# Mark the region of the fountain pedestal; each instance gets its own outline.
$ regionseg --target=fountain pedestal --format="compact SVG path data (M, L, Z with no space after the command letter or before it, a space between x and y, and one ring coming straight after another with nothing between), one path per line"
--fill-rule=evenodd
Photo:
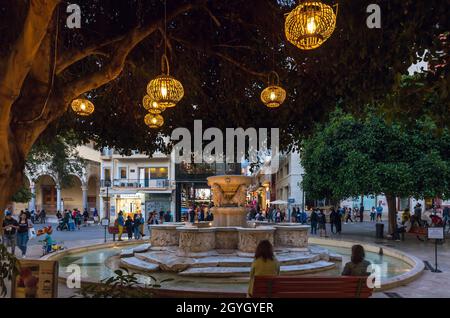
M176 228L179 233L179 242L177 254L179 256L198 256L207 255L207 252L213 251L216 246L216 236L214 228L200 228L187 226Z
M247 212L245 207L214 207L210 209L214 215L213 226L218 227L226 227L237 226L242 227L246 226L247 222L246 218Z
M238 242L238 250L245 253L255 253L256 248L260 241L265 240L269 240L273 246L274 242L274 237L275 227L258 227L256 228L238 228L239 237Z

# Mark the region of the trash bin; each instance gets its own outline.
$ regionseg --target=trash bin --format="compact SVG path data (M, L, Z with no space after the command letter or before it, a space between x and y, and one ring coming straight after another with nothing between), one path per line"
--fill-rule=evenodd
M376 238L381 239L383 239L384 235L384 224L382 223L377 223L376 226Z

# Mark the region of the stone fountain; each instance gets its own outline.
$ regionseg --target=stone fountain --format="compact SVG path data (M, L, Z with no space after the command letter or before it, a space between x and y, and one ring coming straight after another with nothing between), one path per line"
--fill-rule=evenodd
M260 241L266 239L272 242L278 259L281 263L281 272L285 274L295 274L315 272L330 269L336 265L329 260L339 260L339 256L330 254L326 249L308 247L308 234L309 226L288 223L278 224L262 224L247 221L247 211L245 207L247 188L251 182L251 177L237 175L209 176L208 183L212 190L214 206L212 210L214 217L212 224L168 223L160 225L152 225L150 243L146 247L122 253L121 264L131 269L148 272L157 271L164 271L175 272L182 276L230 277L237 276L248 276L256 247Z

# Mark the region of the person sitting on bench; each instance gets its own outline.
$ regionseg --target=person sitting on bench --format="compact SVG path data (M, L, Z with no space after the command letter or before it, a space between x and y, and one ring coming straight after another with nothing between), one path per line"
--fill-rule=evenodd
M371 264L369 261L365 260L365 252L363 246L359 245L353 245L352 250L351 261L346 263L344 268L342 272L342 276L369 276L368 268Z
M256 248L255 257L251 267L250 278L248 294L251 298L253 292L253 288L255 276L266 276L279 275L280 270L280 266L274 254L272 244L267 240L261 240Z

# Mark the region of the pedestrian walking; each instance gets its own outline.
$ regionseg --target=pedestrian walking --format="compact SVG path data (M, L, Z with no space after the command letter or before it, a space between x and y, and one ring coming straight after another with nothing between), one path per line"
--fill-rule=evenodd
M318 223L319 233L320 237L325 236L325 237L327 236L326 229L326 217L323 211L324 210L320 210L319 214L318 215Z
M411 223L417 222L418 226L422 226L422 207L420 203L419 204L418 202L414 208L414 221Z
M122 211L119 211L118 217L117 217L116 221L116 225L118 228L118 241L122 241L122 236L124 228L125 222Z
M361 203L359 211L360 222L363 222L364 216L364 205Z
M18 222L12 217L12 212L8 210L5 213L5 218L3 221L2 227L3 231L3 243L7 249L10 246L11 254L15 255L16 239L16 233L19 226Z
M382 220L382 216L383 208L381 202L379 202L379 204L377 208L376 207L376 212L377 222L381 222Z
M82 213L84 226L85 228L88 224L89 217L89 213L87 209L84 209L83 215Z
M141 212L137 213L139 214L140 220L140 224L139 229L141 237L144 237L145 235L144 230L144 226L145 220Z
M337 218L339 217L337 212L336 211L334 207L331 208L330 219L330 223L331 233L335 234L334 228L336 224Z
M353 223L352 216L352 208L349 208L345 219L345 224L347 224L349 220Z
M127 232L128 238L130 240L132 239L133 235L133 221L130 216L128 214L127 219L125 222L125 228Z
M317 215L316 210L313 209L311 213L311 234L317 234L317 229L318 217L318 213Z
M375 207L372 207L371 209L370 216L370 220L371 222L375 222L376 211Z
M337 213L335 220L336 233L340 235L342 230L342 218L343 212L344 214L342 207Z
M141 233L140 229L141 223L141 219L139 215L139 214L136 213L134 216L133 225L133 230L134 238L137 240L141 239Z
M31 222L28 218L26 213L25 212L21 214L20 213L17 231L17 245L21 251L22 253L22 258L26 258L27 246L29 239L29 229L33 227L32 223Z

